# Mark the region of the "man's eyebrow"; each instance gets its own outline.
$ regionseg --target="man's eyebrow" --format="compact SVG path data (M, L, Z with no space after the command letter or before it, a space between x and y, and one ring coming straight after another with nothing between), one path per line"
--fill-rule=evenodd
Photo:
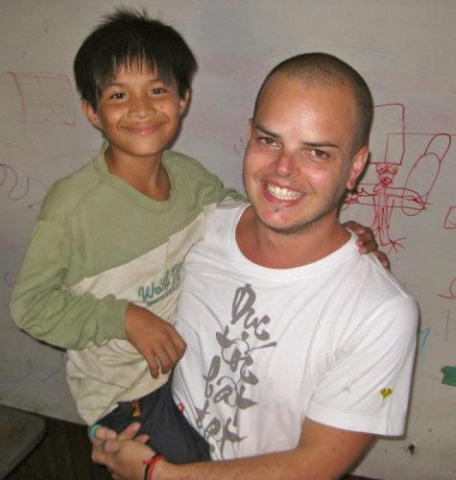
M264 134L269 136L273 138L280 138L280 135L273 132L258 124L254 126L255 131L256 130L258 130Z
M317 148L329 148L340 149L339 145L332 142L327 141L317 142L306 141L302 141L302 145L306 147ZM261 125L255 125L253 129L258 130L264 134L276 139L280 139L282 136L269 130Z
M320 142L310 142L302 141L303 145L307 147L318 148L330 148L339 149L339 147L338 145L331 142L324 142L326 141Z

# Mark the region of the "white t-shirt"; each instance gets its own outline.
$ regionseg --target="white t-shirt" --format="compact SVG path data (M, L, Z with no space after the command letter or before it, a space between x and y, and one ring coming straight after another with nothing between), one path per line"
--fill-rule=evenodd
M246 205L218 207L209 221L205 239L194 247L186 260L186 276L180 300L176 325L187 343L187 351L175 371L173 387L175 402L183 404L188 420L210 442L212 459L227 459L291 449L297 445L305 417L336 428L385 435L400 435L404 429L415 350L418 314L415 301L380 264L373 255L360 255L353 237L336 252L313 264L291 269L269 269L254 264L243 256L235 242L235 228Z

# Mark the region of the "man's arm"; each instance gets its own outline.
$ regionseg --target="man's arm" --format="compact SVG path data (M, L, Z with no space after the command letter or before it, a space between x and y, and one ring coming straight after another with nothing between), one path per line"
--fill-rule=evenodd
M153 480L193 479L218 480L222 478L226 480L236 479L251 480L313 479L320 480L340 478L360 457L374 438L371 434L341 430L306 419L304 423L300 440L298 446L292 450L233 460L208 462L180 465L171 464L165 461L157 463L154 470ZM93 448L93 461L104 464L120 478L140 480L144 471L143 460L147 460L153 453L151 449L139 442L128 440L123 441L109 440Z

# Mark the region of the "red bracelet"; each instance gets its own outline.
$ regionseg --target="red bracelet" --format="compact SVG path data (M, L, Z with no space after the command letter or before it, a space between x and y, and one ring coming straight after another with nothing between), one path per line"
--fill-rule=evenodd
M163 455L156 453L148 460L143 461L143 464L147 466L146 467L144 475L144 480L151 480L152 478L154 469L156 465L159 461L165 460L165 458Z

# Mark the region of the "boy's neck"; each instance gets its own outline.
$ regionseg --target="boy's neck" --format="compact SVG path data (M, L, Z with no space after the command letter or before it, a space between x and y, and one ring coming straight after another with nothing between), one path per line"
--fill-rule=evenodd
M161 160L162 154L153 158L147 157L124 157L120 158L112 153L110 146L105 153L105 159L107 166L109 172L121 179L140 192L145 195L156 200L165 200L169 198L170 188L170 182L166 170L162 164Z

